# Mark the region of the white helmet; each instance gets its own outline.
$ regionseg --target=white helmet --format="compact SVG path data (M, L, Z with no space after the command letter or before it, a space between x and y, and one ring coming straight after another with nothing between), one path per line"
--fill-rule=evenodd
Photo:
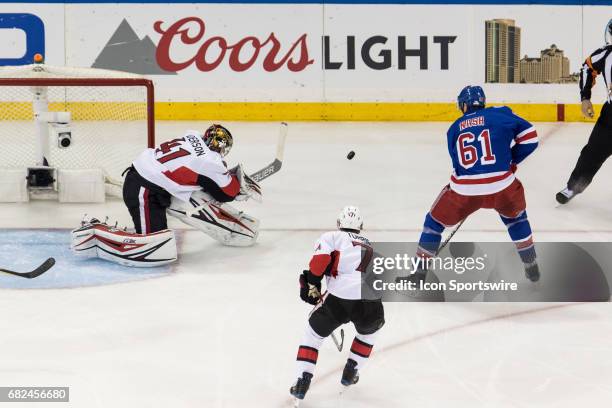
M340 229L350 229L354 230L361 231L363 227L363 221L359 209L355 206L345 206L342 210L337 220L337 227Z

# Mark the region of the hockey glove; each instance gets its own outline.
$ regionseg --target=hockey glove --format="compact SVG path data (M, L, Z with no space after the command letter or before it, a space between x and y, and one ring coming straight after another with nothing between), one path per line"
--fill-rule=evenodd
M300 298L305 302L310 304L315 305L319 302L321 295L321 281L322 277L317 277L312 274L309 270L304 270L299 278L300 290Z
M236 176L240 184L240 191L238 195L235 199L237 201L245 201L251 198L258 202L262 202L262 195L261 188L257 182L252 179L245 173L243 169L242 164L239 164L228 171Z

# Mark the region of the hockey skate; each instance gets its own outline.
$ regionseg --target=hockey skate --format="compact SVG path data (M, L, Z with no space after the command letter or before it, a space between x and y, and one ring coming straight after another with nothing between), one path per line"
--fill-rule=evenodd
M398 276L396 279L396 283L403 283L407 284L412 283L415 290L419 290L418 289L423 281L424 282L427 276L427 270L420 269L413 273L407 276Z
M347 386L353 385L357 383L359 379L358 370L356 369L357 363L354 359L348 359L346 364L344 368L341 380L342 385Z
M295 407L299 406L299 401L303 400L309 388L313 375L307 372L303 372L302 377L298 379L295 385L290 388L290 394L295 397L294 406Z
M564 204L568 203L571 199L577 195L577 193L570 189L566 187L561 191L556 194L556 201L560 204Z
M428 270L424 266L426 265L419 263L417 269L413 272L406 276L399 276L395 279L396 283L411 284L414 290L418 292L422 284L426 279L428 274Z
M533 282L537 282L539 280L540 276L539 267L536 261L535 261L528 264L524 264L525 270L525 274L528 279Z

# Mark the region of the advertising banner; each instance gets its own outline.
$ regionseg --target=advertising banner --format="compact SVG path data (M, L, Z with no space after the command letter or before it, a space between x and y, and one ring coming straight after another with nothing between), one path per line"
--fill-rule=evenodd
M579 104L578 77L585 58L604 43L603 30L612 13L612 6L484 4L356 4L221 4L217 3L131 4L23 4L3 5L4 17L0 15L0 60L6 65L24 63L34 49L44 50L47 63L53 64L111 69L146 75L155 79L158 101L177 103L261 103L264 110L272 103L314 104L310 109L323 109L320 104L348 104L354 113L361 103L366 111L378 103L395 104L417 103L414 108L431 110L442 103L447 110L460 89L467 84L485 84L490 103L531 104L534 112L561 104ZM592 93L594 103L603 103L607 90L597 85ZM21 13L27 24L7 23L15 13ZM433 114L433 120L447 119L445 110L439 118ZM556 117L551 109L543 118Z
M132 5L99 5L95 8L77 4L66 6L66 63L123 70L157 76L163 100L187 101L366 102L446 102L455 98L458 89L468 83L487 83L491 99L500 102L567 103L576 102L578 72L586 56L603 44L603 28L609 16L598 7L564 6L447 5L432 7L427 5L267 4L181 4L169 9L164 5ZM597 89L595 97L603 98L604 92Z

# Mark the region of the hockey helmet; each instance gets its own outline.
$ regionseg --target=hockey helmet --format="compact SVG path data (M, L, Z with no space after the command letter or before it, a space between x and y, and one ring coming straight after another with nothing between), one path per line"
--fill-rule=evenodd
M340 229L347 229L359 231L363 230L363 221L359 211L358 207L354 206L345 206L342 210L338 217L337 222L337 227Z
M607 24L605 30L605 43L608 45L612 45L612 19L610 19Z
M468 85L462 89L457 98L457 102L459 110L463 111L463 104L466 104L468 111L475 109L485 108L486 104L486 97L483 89L479 86L474 86Z
M213 124L206 130L203 137L203 141L210 150L217 152L223 157L227 155L231 149L233 144L233 138L229 130L222 126L218 124Z

